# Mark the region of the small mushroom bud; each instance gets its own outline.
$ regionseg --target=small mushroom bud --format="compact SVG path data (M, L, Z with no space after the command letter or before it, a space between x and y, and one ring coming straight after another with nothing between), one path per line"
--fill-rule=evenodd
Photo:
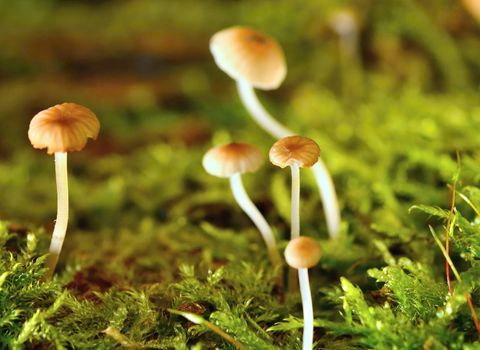
M351 9L346 8L335 11L330 17L330 25L337 35L339 36L342 55L347 56L353 56L357 48L358 33L359 21L355 13Z
M303 338L303 350L311 350L313 342L313 306L309 281L308 269L314 266L319 262L321 255L321 251L319 246L316 241L309 237L302 236L292 239L288 244L285 250L285 257L288 265L298 270L299 282L302 301L304 323Z
M310 268L314 266L319 262L321 255L321 251L319 246L316 241L309 237L305 236L301 236L290 241L285 250L285 257L288 265L296 269L305 268Z
M241 208L249 217L257 227L261 234L267 247L270 258L273 264L277 265L281 263L281 259L276 245L276 241L272 231L266 220L251 200L246 192L241 179L241 174L248 172L256 172L263 163L263 157L259 149L252 145L241 143L231 143L224 145L215 147L208 151L205 155L202 163L204 168L209 174L219 177L229 178L231 189L235 199Z
M48 270L45 278L50 279L53 275L63 243L66 233L68 222L68 188L67 165L67 152L78 151L82 150L86 145L88 138L96 139L100 128L99 122L95 114L89 109L83 106L73 103L63 103L49 108L40 112L34 116L30 123L28 134L29 139L33 147L39 149L47 148L47 154L55 154L55 165L57 188L57 216L50 246L49 253L46 263Z

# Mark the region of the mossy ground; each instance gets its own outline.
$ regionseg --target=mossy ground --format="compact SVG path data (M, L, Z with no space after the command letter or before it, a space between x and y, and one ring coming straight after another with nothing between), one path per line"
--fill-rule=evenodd
M278 286L259 233L229 195L228 182L207 175L201 167L201 156L211 145L235 140L257 144L266 154L274 140L255 125L236 98L232 80L217 70L208 54L208 35L225 26L238 23L251 24L279 38L286 51L290 71L285 86L275 92L259 94L271 111L290 128L317 141L335 181L342 210L342 231L338 241L329 241L316 187L310 173L302 170L302 233L318 239L323 251L322 261L311 272L316 327L315 349L478 349L480 344L466 295L479 311L480 251L480 112L478 90L479 27L457 3L398 1L376 6L367 1L360 9L364 47L345 64L339 64L338 41L326 25L334 2L306 2L300 9L291 1L269 2L223 3L209 0L208 6L186 1L183 21L170 16L182 5L142 0L113 5L109 0L101 4L19 1L13 4L0 1L1 30L0 77L4 77L0 97L0 217L0 343L2 348L61 349L159 348L164 349L234 349L234 345L203 325L196 325L175 312L194 313L219 328L248 349L301 349L302 314L299 294L288 295ZM83 151L69 156L71 212L70 224L57 275L52 282L42 282L43 266L56 209L53 158L30 148L26 135L28 121L36 111L65 100L83 102L97 112L102 125L100 137ZM289 173L267 164L256 174L244 176L247 191L271 223L283 249L287 241L289 226ZM445 258L434 237L444 242L446 223L450 222L451 258L462 282L452 273L453 294L451 298L445 279ZM174 39L166 43L153 40L167 28ZM7 13L23 14L21 28ZM29 42L44 44L28 52ZM456 201L451 213L453 185Z

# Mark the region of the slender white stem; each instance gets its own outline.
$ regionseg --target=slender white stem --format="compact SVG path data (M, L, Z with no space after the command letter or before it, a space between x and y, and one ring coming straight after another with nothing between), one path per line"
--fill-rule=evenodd
M339 33L340 41L340 46L341 54L342 54L347 57L344 59L347 59L355 55L357 44L357 34L356 30L352 30L351 32L343 33Z
M337 238L340 228L341 221L338 201L333 181L325 165L320 158L317 163L312 168L321 198L323 204L327 227L330 237L334 239Z
M68 222L69 209L68 198L68 187L67 164L67 153L63 152L55 152L55 167L57 191L57 215L50 245L49 252L50 253L46 263L48 270L46 278L49 279L53 275L63 243L66 233Z
M303 310L304 325L303 328L303 350L312 350L313 344L313 309L312 300L309 281L308 268L299 268L298 271L299 280L301 295Z
M275 238L269 225L264 217L251 200L246 192L241 179L241 175L238 173L230 177L230 186L235 199L241 208L253 222L261 233L267 247L269 255L273 265L277 265L281 263L281 259L276 244Z
M291 239L299 237L300 233L300 169L298 164L294 162L291 165L291 226Z
M329 234L331 238L337 237L340 226L340 214L337 197L332 179L324 163L319 159L318 163L312 168L319 190L323 205ZM276 138L281 138L295 134L278 122L267 112L258 99L253 88L248 82L238 80L237 83L238 92L242 102L252 117L263 129Z
M351 13L345 12L340 12L334 19L332 25L339 38L339 42L340 46L341 54L350 57L354 56L356 50L358 38L358 27L354 17Z
M291 171L291 219L290 217L291 225L291 240L300 236L300 169L299 165L295 161L290 165ZM290 267L288 275L288 289L291 294L298 290L297 277L297 271Z
M237 87L239 95L245 107L257 123L265 130L278 139L288 136L294 135L294 133L285 127L272 117L265 109L258 99L252 86L247 81L237 80Z

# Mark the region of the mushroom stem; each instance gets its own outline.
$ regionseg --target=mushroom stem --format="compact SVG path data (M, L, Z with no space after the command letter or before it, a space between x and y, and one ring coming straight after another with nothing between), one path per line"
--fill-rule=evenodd
M339 38L340 53L343 57L342 58L343 60L347 60L354 56L356 52L357 46L357 29L352 22L347 29L347 27L343 28L338 28L336 31Z
M317 163L311 167L313 172L315 180L319 189L319 193L323 204L327 227L330 237L334 239L337 238L341 222L339 206L334 184L332 179L324 163L319 159Z
M296 238L300 236L300 168L296 162L293 162L290 166L292 173L292 197L290 201L291 205L290 210L290 239ZM288 271L288 292L291 294L298 291L297 276L297 270L290 268Z
M47 280L51 279L58 261L58 260L66 233L68 222L68 214L69 210L68 203L68 187L67 164L67 152L55 152L55 167L57 191L57 216L49 250L49 255L46 261L46 265L48 269L45 278Z
M290 165L291 171L291 236L290 240L296 238L300 236L300 166L295 162ZM291 294L298 290L297 277L297 273L296 269L290 268L288 272L288 292Z
M291 239L297 238L300 234L300 166L295 162L291 164L291 226Z
M230 177L230 186L235 199L241 208L254 223L260 232L266 244L271 261L274 266L278 266L281 262L281 258L277 248L275 238L271 229L266 220L251 200L246 192L241 179L241 174L237 173Z
M288 136L293 135L294 133L275 120L265 109L258 99L252 85L243 80L237 80L237 89L242 102L255 121L265 130L276 138L279 139Z
M327 224L328 231L331 238L336 238L340 228L340 214L337 197L332 179L323 161L319 159L317 164L312 167L322 201ZM295 134L275 120L265 109L258 99L253 88L248 82L241 80L237 80L237 89L242 102L247 110L256 122L266 131L274 137L278 139Z
M304 325L303 328L303 350L311 350L313 345L313 309L312 300L309 281L308 268L299 268L298 271L299 280L301 295L303 310Z

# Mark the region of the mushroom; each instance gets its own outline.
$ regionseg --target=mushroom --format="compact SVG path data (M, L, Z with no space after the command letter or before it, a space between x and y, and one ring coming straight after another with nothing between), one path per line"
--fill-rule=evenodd
M242 143L231 143L212 148L204 155L202 163L207 173L218 177L229 178L232 192L236 201L240 207L254 223L260 232L266 244L271 261L276 266L281 263L280 255L277 249L275 237L268 223L249 197L242 183L241 174L248 172L256 172L263 162L263 158L259 149L253 145Z
M255 93L254 88L265 90L270 90L278 88L286 76L286 65L283 51L275 39L246 27L235 26L218 32L210 39L210 50L218 67L236 81L239 95L246 108L258 124L275 137L280 138L292 134L291 132L272 117L264 108L259 101Z
M338 37L339 51L339 60L340 76L342 93L345 99L345 103L350 103L360 98L362 92L358 88L363 85L362 79L361 59L358 54L358 41L360 26L360 18L354 10L349 8L341 8L334 11L329 17L329 24Z
M480 2L476 0L463 0L461 1L466 10L476 19L474 20L480 21Z
M266 131L277 139L293 135L293 132L281 124L268 113L257 98L254 89L270 90L278 88L285 78L287 69L283 50L274 38L249 28L240 26L235 26L220 31L213 35L210 41L210 50L218 67L236 81L239 95L242 102L255 121ZM324 163L320 160L312 167L323 204L329 234L332 238L336 237L340 228L340 215L337 197L332 179Z
M345 55L349 57L354 56L357 49L358 31L358 20L355 14L352 10L348 9L340 9L332 14L329 21L332 28L339 37L340 41L341 54Z
M73 103L62 103L54 106L40 112L34 116L29 125L28 136L30 141L34 148L39 149L47 148L47 154L55 154L55 166L57 189L57 216L49 250L49 255L46 262L48 270L45 277L47 280L52 277L59 258L65 236L68 223L68 188L67 165L67 152L78 151L82 150L86 144L88 138L97 139L100 126L99 122L95 114L89 109L83 106Z
M319 262L321 255L321 251L319 245L314 239L304 236L303 236L292 239L288 244L284 253L287 264L293 268L298 270L299 281L302 301L304 323L303 336L303 350L311 350L313 342L313 308L309 280L308 269L314 266Z
M288 136L277 141L271 148L269 154L270 161L275 165L284 168L290 165L291 171L291 239L298 237L300 230L300 168L311 167L318 162L320 151L319 146L312 140L308 138L300 136Z

